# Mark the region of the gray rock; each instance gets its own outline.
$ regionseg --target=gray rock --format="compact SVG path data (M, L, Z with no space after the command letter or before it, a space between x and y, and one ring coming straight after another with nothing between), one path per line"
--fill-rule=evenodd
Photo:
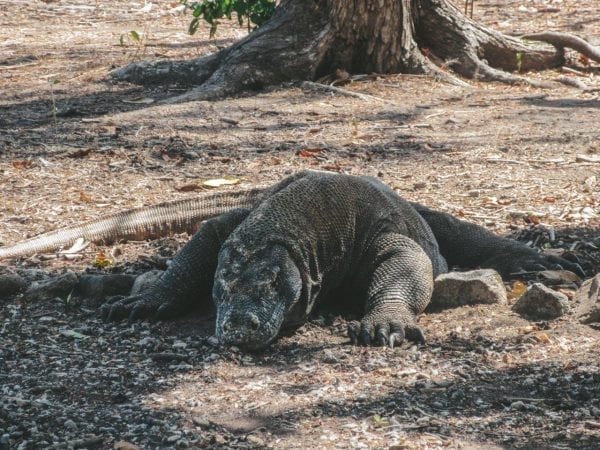
M527 290L517 301L513 307L514 311L528 318L536 320L545 320L554 319L562 316L570 310L570 305L567 296L559 292L553 290L540 283L533 283Z
M28 282L19 275L10 273L0 274L0 298L7 298L17 294L26 290L28 286Z
M452 272L440 275L436 279L429 309L441 309L455 307L465 305L507 303L507 293L499 273L491 269L482 269L465 272Z
M68 272L56 277L52 277L47 280L33 283L27 290L25 293L25 299L28 301L36 301L58 297L64 298L70 294L76 287L78 283L78 276L73 272Z
M97 306L104 302L107 297L115 295L125 295L129 293L135 281L135 276L126 274L85 274L80 276L79 284L76 291L76 295L84 299L84 304L88 306Z
M590 325L600 329L600 274L596 274L593 278L586 280L574 295L573 298L573 302L575 310L575 316L581 323Z
M154 270L144 273L136 278L131 291L130 295L136 295L150 288L163 272L164 271L158 270Z

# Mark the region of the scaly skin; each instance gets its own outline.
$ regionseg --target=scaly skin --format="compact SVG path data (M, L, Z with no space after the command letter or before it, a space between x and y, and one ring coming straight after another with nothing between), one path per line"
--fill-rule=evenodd
M128 298L103 308L103 316L109 320L122 318L167 317L208 300L210 289L217 312L216 335L221 343L252 349L264 348L275 339L283 328L304 322L316 304L334 297L343 299L345 306L360 305L364 311L363 320L349 324L349 335L355 343L393 346L406 338L422 342L425 336L414 320L430 301L434 276L447 270L447 262L465 267L485 266L499 269L506 274L521 268L552 267L557 261L546 258L521 244L495 236L482 228L415 204L411 205L377 179L308 171L288 177L264 192L252 208L209 221L181 251L155 287L142 295ZM563 267L578 270L570 262L559 260Z
M151 206L138 208L118 213L80 225L60 229L39 235L11 246L0 247L0 259L29 255L35 253L50 251L70 246L79 238L83 238L91 242L108 244L121 240L140 240L177 233L187 232L191 234L198 230L199 225L202 221L222 214L232 209L252 206L264 189L253 189L245 191L206 194L193 198L174 201Z

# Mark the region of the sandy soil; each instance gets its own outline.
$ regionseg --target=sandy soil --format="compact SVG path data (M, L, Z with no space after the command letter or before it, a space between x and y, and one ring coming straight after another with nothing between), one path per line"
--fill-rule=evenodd
M589 275L599 272L600 176L600 159L600 99L597 91L583 92L566 87L552 90L471 82L471 89L454 87L425 77L394 75L346 85L344 89L374 96L369 100L321 93L290 86L233 99L161 107L148 103L182 92L178 87L145 88L107 82L109 69L144 58L185 58L211 52L244 35L244 30L223 24L215 41L209 41L207 29L190 38L186 33L189 17L176 12L177 2L160 2L147 10L141 2L0 1L0 243L8 244L40 232L136 206L195 195L190 187L223 176L238 178L242 187L267 184L304 167L378 176L406 197L538 245L546 245L548 228L558 237L547 245L574 250ZM325 314L259 355L214 346L211 321L200 316L162 324L103 324L89 305L74 306L61 299L33 303L14 298L0 301L0 448L183 448L244 447L303 448L598 448L600 444L600 333L568 316L553 322L533 324L501 306L465 307L420 317L429 343L420 349L409 344L398 350L351 347L345 335L345 318ZM600 25L596 1L511 1L476 1L474 18L512 35L546 29L574 32L599 43ZM163 243L121 243L117 250L92 247L77 261L41 261L37 258L5 262L3 270L86 271L102 249L119 268L157 252ZM530 76L547 79L571 75L598 89L599 67L587 67L572 54L576 73L555 71ZM141 42L131 39L131 29L140 33Z

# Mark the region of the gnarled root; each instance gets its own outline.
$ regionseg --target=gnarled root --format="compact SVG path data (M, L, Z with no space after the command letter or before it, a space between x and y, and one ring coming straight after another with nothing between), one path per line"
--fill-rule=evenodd
M284 0L276 9L273 17L262 27L235 44L212 55L188 61L165 61L131 64L112 73L113 78L142 84L157 83L166 84L175 83L195 86L191 90L180 96L168 99L161 103L176 103L195 100L210 100L288 82L313 80L341 69L349 73L399 73L428 74L435 78L462 86L468 85L443 69L450 67L462 77L548 88L557 84L528 79L519 73L559 67L565 63L564 48L569 46L595 60L600 56L597 48L574 36L561 33L545 33L525 36L530 40L544 41L553 45L537 44L509 37L480 25L466 17L450 0L378 0L376 8L374 0Z
M559 49L566 48L572 49L582 54L595 62L600 62L600 47L592 45L583 39L569 33L553 32L545 32L541 33L531 34L521 36L521 39L531 40L544 42L550 44Z
M454 5L445 0L421 0L423 15L418 17L416 31L421 45L440 58L447 61L454 71L467 78L497 81L509 84L527 84L539 87L552 87L549 83L539 82L511 72L523 72L558 67L564 63L564 55L562 50L555 50L545 47L533 45L504 35L481 25L462 15Z

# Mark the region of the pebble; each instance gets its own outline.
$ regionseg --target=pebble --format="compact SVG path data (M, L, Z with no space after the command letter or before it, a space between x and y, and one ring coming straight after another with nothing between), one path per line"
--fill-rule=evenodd
M527 290L517 301L513 306L514 311L533 320L548 320L555 319L564 315L570 310L569 300L565 294L553 290L540 283L533 283Z
M440 275L435 279L434 289L429 307L429 309L438 309L449 308L466 305L483 304L507 304L507 294L501 277L495 270L489 269L481 269L464 272L452 272Z

